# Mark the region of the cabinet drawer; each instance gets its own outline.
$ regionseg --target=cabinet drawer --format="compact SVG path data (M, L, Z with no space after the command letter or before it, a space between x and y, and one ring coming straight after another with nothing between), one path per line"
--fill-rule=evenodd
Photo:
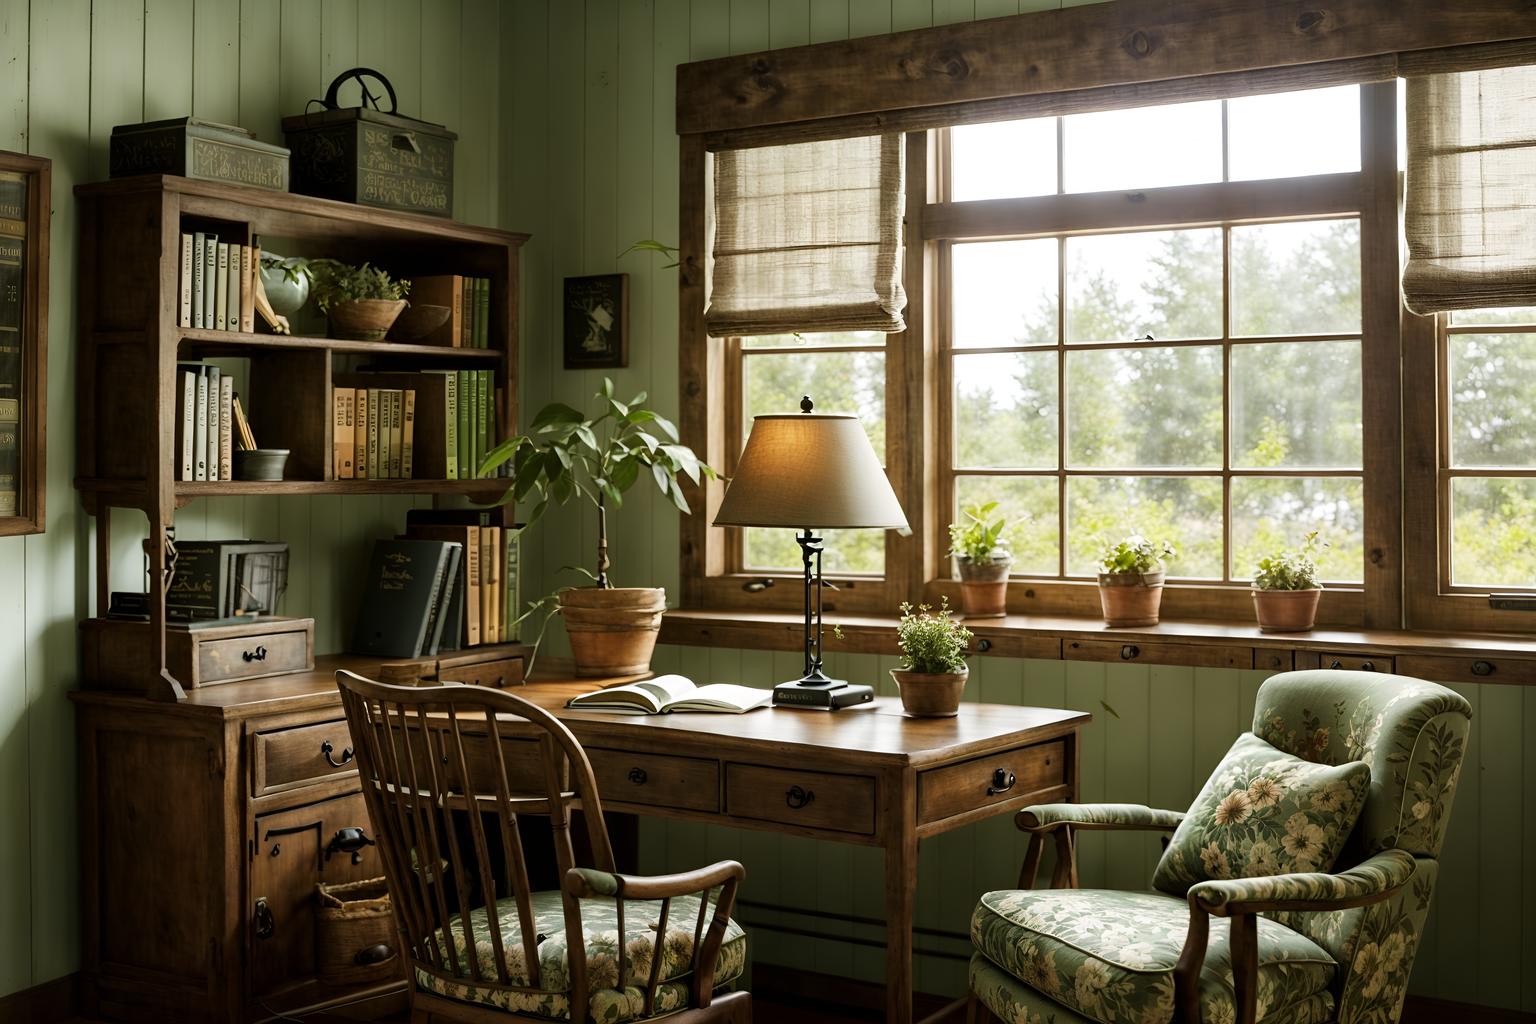
M1396 658L1397 672L1404 675L1441 683L1467 683L1536 684L1536 660L1498 656L1460 655L1456 656L1401 655Z
M310 634L306 631L290 631L200 642L197 647L198 682L205 684L296 672L312 668Z
M521 657L501 659L453 667L440 667L441 678L445 681L496 688L522 685L524 678L524 661Z
M919 777L917 810L918 824L926 824L989 805L1013 803L1040 791L1067 783L1066 742L1059 740L974 759L922 773Z
M726 767L726 812L733 816L865 835L873 833L875 816L875 780L871 777L808 772L729 763Z
M719 763L708 759L634 753L600 748L587 748L587 754L592 765L601 797L608 800L715 813L719 808Z
M1290 671L1294 666L1294 652L1289 650L1279 650L1255 648L1253 659L1253 668L1260 670L1277 671Z
M346 720L335 720L317 724L257 734L253 738L253 795L258 797L295 788L331 776L355 773L352 743Z
M1064 659L1071 660L1207 667L1242 668L1247 669L1253 667L1253 649L1249 647L1197 644L1122 642L1110 640L1069 640L1064 643Z
M1294 658L1296 669L1336 669L1390 673L1395 672L1395 658L1391 655L1385 655L1354 652L1297 651Z

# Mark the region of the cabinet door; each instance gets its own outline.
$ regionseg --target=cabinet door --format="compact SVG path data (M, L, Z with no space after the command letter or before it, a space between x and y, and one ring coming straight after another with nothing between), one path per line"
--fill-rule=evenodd
M342 851L336 845L343 829L363 829L369 841L375 838L361 793L353 793L314 804L256 817L251 875L250 933L253 995L263 996L314 980L317 969L315 941L316 884L346 882L382 876L383 870L376 846L365 846L355 852Z

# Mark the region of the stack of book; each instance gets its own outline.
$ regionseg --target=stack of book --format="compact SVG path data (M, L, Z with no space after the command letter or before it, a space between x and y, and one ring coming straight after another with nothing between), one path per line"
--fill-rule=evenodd
M200 363L179 363L178 368L178 406L176 448L178 459L176 479L186 481L230 481L233 474L233 451L235 447L253 447L253 445L237 445L236 436L249 437L250 433L238 394L233 391L233 378L216 366Z
M187 328L226 331L254 332L256 276L259 268L260 246L234 242L221 242L217 234L201 232L184 233L181 237L179 326Z
M490 279L452 275L429 275L412 278L410 296L412 303L445 306L450 310L449 320L422 339L417 343L467 348L487 348L490 340Z
M494 440L496 397L491 370L340 373L333 378L333 479L469 479Z
M517 533L493 523L491 511L472 509L410 509L406 515L406 529L401 538L461 544L464 554L461 578L462 594L448 618L451 624L442 637L443 651L517 640L517 629L513 624L517 616L519 585Z

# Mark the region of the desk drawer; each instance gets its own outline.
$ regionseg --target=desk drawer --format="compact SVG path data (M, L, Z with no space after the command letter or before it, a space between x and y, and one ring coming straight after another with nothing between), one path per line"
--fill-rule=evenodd
M1119 662L1142 664L1249 669L1253 666L1253 649L1249 647L1159 642L1125 642L1113 640L1069 640L1064 643L1063 657L1070 661Z
M719 808L719 762L707 759L635 753L601 748L587 748L586 752L592 765L602 799L715 813Z
M253 737L253 795L257 797L298 787L332 775L355 774L352 743L346 720L337 720L258 734Z
M288 631L200 642L197 646L197 681L201 685L297 672L313 668L309 631Z
M1396 658L1397 672L1404 675L1442 683L1469 683L1536 684L1536 660L1498 656L1483 656L1471 655L1451 656L1401 655Z
M876 781L871 777L808 772L729 763L726 767L726 811L730 816L866 835L874 833Z
M1327 669L1392 673L1396 671L1394 657L1390 655L1319 651L1296 651L1293 664L1297 670L1322 668Z
M520 656L454 667L442 666L438 671L444 680L494 688L503 688L522 685L524 678L524 661Z
M926 824L990 805L1013 803L1036 792L1065 784L1068 780L1065 741L1059 740L987 756L924 772L919 777L917 810L918 824Z

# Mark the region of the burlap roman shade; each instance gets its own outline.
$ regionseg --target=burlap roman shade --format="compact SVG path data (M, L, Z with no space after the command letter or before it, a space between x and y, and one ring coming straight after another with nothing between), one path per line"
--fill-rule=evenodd
M901 230L904 202L904 167L901 135L885 135L718 152L715 157L711 286L704 317L709 334L718 337L804 332L871 330L890 333L904 330L902 312L907 302L901 283Z
M1536 305L1536 65L1426 75L1408 79L1406 233L1409 258L1402 282L1407 306L1419 314L1486 307Z

